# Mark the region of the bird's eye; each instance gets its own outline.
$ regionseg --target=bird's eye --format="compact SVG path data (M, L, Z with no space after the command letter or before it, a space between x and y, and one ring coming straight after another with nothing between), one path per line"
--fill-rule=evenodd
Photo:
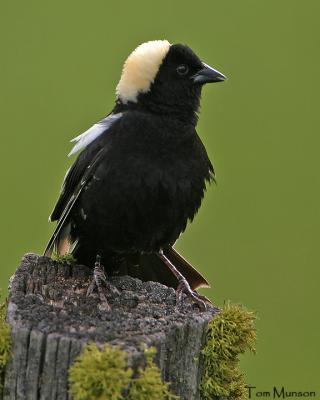
M176 70L179 75L186 75L189 71L189 69L187 65L183 64L182 64L178 66Z

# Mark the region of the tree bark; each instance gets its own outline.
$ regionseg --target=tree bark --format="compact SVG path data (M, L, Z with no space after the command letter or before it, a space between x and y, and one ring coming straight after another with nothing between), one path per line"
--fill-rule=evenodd
M186 400L199 399L199 385L202 369L202 363L200 353L203 345L206 326L218 310L210 306L206 312L201 312L185 298L182 306L176 307L175 290L155 282L143 282L131 277L111 277L111 281L120 291L119 295L108 294L107 298L111 307L111 311L105 311L99 308L100 302L97 295L86 297L86 292L92 276L92 269L79 265L72 266L33 254L26 254L10 282L7 319L12 329L13 346L11 359L6 369L4 393L4 400L49 400L54 399L63 400L70 399L68 392L68 369L87 343L93 341L99 344L107 343L119 346L128 353L129 365L135 370L145 362L141 343L158 348L155 360L161 371L163 379L172 383L171 391Z

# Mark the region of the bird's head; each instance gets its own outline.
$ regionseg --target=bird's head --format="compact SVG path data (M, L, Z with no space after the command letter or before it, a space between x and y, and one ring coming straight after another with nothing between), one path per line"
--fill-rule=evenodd
M171 44L165 40L157 40L144 43L137 47L129 56L125 62L120 80L116 88L117 99L118 103L125 105L138 105L166 112L179 112L183 110L186 112L195 112L198 110L202 86L207 83L224 81L226 78L223 74L204 63L199 58L188 46L180 44Z

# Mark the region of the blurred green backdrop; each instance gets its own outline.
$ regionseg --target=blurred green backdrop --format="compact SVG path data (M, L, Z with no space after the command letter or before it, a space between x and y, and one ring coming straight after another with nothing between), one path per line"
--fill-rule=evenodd
M261 390L270 390L273 385L285 385L288 390L319 390L319 314L318 310L319 262L319 145L319 74L320 2L316 0L301 1L283 0L203 1L199 2L171 1L108 2L104 0L51 2L36 0L21 2L0 0L1 94L1 253L0 286L4 288L23 254L30 251L41 252L54 226L46 222L58 194L65 171L72 161L65 156L70 148L69 140L105 115L113 107L114 91L124 59L140 43L148 40L165 38L172 42L186 42L208 63L225 73L230 78L226 83L206 87L203 94L201 117L198 130L216 167L218 186L210 188L197 218L180 240L178 247L212 282L213 288L208 293L218 305L227 299L244 304L259 314L257 356L245 356L241 362L249 383Z

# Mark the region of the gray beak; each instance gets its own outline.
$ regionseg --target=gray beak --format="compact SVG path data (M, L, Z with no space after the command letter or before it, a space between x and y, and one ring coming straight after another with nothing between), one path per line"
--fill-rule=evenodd
M225 75L206 64L202 62L203 68L194 75L191 78L195 84L202 84L214 82L221 82L227 79Z

